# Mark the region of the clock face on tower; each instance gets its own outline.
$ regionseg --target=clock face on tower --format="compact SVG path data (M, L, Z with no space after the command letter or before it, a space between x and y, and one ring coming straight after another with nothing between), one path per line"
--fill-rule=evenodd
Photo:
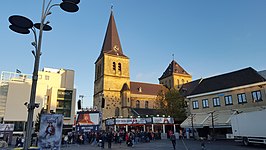
M119 51L119 47L116 45L114 45L113 49L115 52Z

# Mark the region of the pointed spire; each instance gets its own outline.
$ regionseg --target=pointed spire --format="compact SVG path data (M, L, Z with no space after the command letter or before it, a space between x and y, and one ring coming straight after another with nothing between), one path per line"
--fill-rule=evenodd
M104 41L103 44L101 52L101 55L99 57L104 53L112 54L113 55L122 56L126 57L123 53L121 44L120 43L118 32L117 30L115 21L113 13L113 6L111 6L111 12L107 28Z

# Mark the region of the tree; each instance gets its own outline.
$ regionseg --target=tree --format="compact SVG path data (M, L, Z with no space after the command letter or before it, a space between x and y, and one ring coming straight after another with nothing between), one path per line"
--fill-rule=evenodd
M176 121L181 122L186 119L185 101L183 96L182 96L178 90L174 89L170 89L170 90L165 93L165 94L162 92L160 92L157 96L156 104L158 109L159 109L162 114L169 115L175 119Z
M41 115L44 114L45 110L44 112L44 108L41 109L41 110L37 115L35 123L35 130L33 131L38 132L39 132L40 127L40 123Z

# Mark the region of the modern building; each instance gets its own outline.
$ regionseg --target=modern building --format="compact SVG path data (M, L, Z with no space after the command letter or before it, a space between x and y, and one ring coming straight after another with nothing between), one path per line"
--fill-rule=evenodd
M43 70L38 72L38 79L35 102L40 106L35 109L34 116L34 121L36 121L36 117L43 107L45 112L49 113L52 112L62 114L64 114L64 122L65 128L68 127L72 129L72 126L74 122L75 109L76 95L76 90L74 87L74 70L59 69L45 68ZM32 82L31 75L21 73L7 72L2 72L1 76L0 95L0 117L2 118L2 122L7 123L11 123L15 124L15 131L23 131L24 129L27 118L27 106L29 102Z
M250 67L239 70L211 77L204 79L199 79L183 85L180 90L186 97L188 105L188 118L180 126L184 128L196 129L200 137L207 137L207 135L216 134L214 135L219 136L224 138L232 133L230 119L233 114L237 113L253 111L262 109L266 109L266 81L257 71Z
M93 103L94 107L102 111L104 120L108 118L115 117L125 117L136 116L157 115L156 104L155 102L157 97L160 92L164 92L168 89L165 86L169 88L179 88L183 84L191 81L191 76L178 64L173 60L169 65L167 69L159 79L159 84L148 83L138 82L134 82L130 80L130 60L128 56L124 53L120 41L113 13L112 10L110 16L102 48L100 54L95 63L95 73L94 90Z

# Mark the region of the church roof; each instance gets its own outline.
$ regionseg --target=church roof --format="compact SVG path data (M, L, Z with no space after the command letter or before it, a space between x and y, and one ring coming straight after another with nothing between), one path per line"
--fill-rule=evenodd
M200 83L203 79L201 79L203 78L199 79L183 84L182 86L179 90L183 97L184 96L185 97L191 94L194 90Z
M156 116L157 114L161 114L161 111L159 109L155 109L141 108L132 108L131 110L135 117L136 116L140 116L151 115Z
M97 62L99 58L103 56L104 53L119 56L126 57L123 53L121 44L120 43L118 32L116 26L115 20L114 18L113 11L111 11L111 12L107 28L103 44L101 51L101 53L97 60Z
M193 95L211 92L220 90L232 88L236 87L241 86L252 84L260 82L264 82L266 81L257 71L250 67L249 67L247 68L246 68L228 73L223 74L204 79L197 85L189 95Z
M139 82L132 82L131 80L130 85L130 90L131 94L136 94L151 95L158 95L159 92L163 90L164 91L166 91L166 87L162 86L164 85L158 84L145 83Z
M180 74L189 75L174 59L169 65L166 70L165 70L163 74L159 79L160 80L169 76L170 76L175 73Z

